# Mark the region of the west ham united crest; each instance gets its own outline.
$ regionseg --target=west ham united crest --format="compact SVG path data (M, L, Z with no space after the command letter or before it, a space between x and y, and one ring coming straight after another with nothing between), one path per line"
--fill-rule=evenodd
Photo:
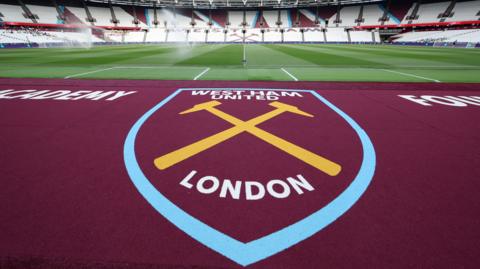
M314 91L304 90L258 89L180 89L146 112L132 127L125 142L124 151L125 164L131 179L142 196L165 218L191 237L213 250L239 264L245 266L270 257L306 239L331 224L352 207L366 190L373 177L375 168L375 155L374 148L366 132L348 115L335 105Z

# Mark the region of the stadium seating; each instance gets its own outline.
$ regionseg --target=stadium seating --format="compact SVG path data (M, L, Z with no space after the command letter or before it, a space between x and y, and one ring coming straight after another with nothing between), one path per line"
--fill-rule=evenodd
M448 6L449 6L450 2L442 2L438 3L435 3L421 4L418 10L418 19L412 21L415 23L424 23L435 22L439 22L440 18L439 19L439 14L444 13Z
M415 4L411 6L409 10L403 19L401 24L414 23L426 23L439 22L442 18L441 14L445 12L451 3L451 1L443 1L445 2L427 3L421 4L418 9L416 18L411 18L412 13L415 9ZM464 21L479 20L480 16L477 14L480 10L480 0L475 0L477 1L456 2L454 6L453 5L452 16L447 16L445 21L449 22L456 21Z
M284 28L288 28L293 27L293 24L290 13L290 10L281 10L280 13L280 21L282 22L281 26Z
M373 32L374 37L372 35L372 32L362 31L350 31L350 41L353 42L378 42L380 39L378 32ZM375 38L375 40L373 39L374 38Z
M247 29L245 35L245 42L262 42L262 34L260 29ZM240 42L242 41L240 40L239 40Z
M1 43L35 43L39 44L50 43L84 43L105 42L92 34L85 32L68 32L46 31L40 31L34 30L28 29L30 30L13 31L9 30L0 30L0 37Z
M457 30L435 31L427 31L409 32L397 35L393 38L395 38L394 42L400 43L401 42L455 42L476 43L480 42L480 29L469 29L467 30Z
M3 37L5 37L9 39L11 43L53 43L62 42L62 40L53 35L49 33L29 30L18 31L12 32L2 30L1 35Z
M124 35L121 31L110 31L105 34L106 41L107 39L110 42L125 42Z
M188 41L191 42L205 42L207 37L206 33L204 29L192 29L188 34Z
M320 21L324 21L326 27L326 20L330 20L328 19L332 18L332 15L336 14L337 10L337 7L333 6L326 6L328 7L323 7L318 9L318 16ZM328 22L330 23L329 26L335 26L334 20L335 22L335 17L333 16L333 20ZM316 10L315 12L317 12Z
M58 14L55 8L55 7L44 6L32 5L27 5L28 9L34 14L38 16L37 22L39 23L52 24L62 23L63 22L58 19Z
M116 18L118 21L117 26L133 27L137 25L134 24L134 17L124 10L123 8L114 6L113 8ZM146 27L146 26L143 22L139 21L139 26L142 27Z
M282 37L281 32L277 29L266 29L264 33L264 37L263 41L266 42L281 42Z
M348 27L357 25L356 21L358 18L360 11L360 6L345 6L347 7L343 7L340 11L340 21L338 24L336 23L335 22L337 16L337 12L331 17L330 18L330 22L332 22L336 24L341 27Z
M0 4L0 10L4 17L2 21L20 22L25 22L32 23L32 20L23 16L24 12L21 7L21 6L16 5L12 5Z
M335 26L344 27L350 27L360 25L380 25L381 23L380 19L384 16L385 10L383 6L376 4L370 4L372 5L356 6L349 6L343 7L340 11L339 22L335 23L337 17L337 13L333 14L329 19L330 23ZM387 13L388 20L383 25L392 25L400 23L399 21L391 12Z
M169 29L166 33L167 36L166 41L169 42L188 42L188 37L187 32L182 29Z
M268 11L263 11L263 16L265 20L266 25L267 24L269 28L274 28L279 26L277 25L278 19L278 11L274 10L266 10Z
M232 30L228 30L228 32L226 36L226 41L229 42L242 42L243 38L243 35L241 30L237 29L230 29Z
M30 43L28 39L26 39L23 33L24 32L16 31L16 32L5 30L0 30L0 39L2 42L3 43Z
M76 6L61 6L66 21L61 20L55 7L42 2L46 6L27 4L28 8L34 16L23 16L25 12L20 5L8 4L0 4L1 21L20 23L37 23L50 25L61 24L82 24L95 26L101 37L92 35L89 42L191 42L355 42L380 42L379 31L361 30L365 26L372 28L382 25L393 26L401 23L406 24L451 22L480 20L480 0L455 2L449 1L426 1L407 0L381 4L350 5L341 7L329 6L312 9L307 8L247 10L236 9L230 10L216 10L183 8L151 8L122 6L95 4L88 4L88 9L93 21L89 21L86 9L80 5ZM478 30L462 30L405 32L392 38L395 42L478 42ZM53 30L47 32L37 31L32 34L26 33L19 34L17 39L5 31L1 37L0 43L14 42L41 43L68 41L77 37L84 41L85 34L80 35L70 32L61 32L57 35ZM103 28L114 29L110 31ZM382 19L385 15L388 19Z
M209 31L208 36L208 42L224 42L225 40L225 34L223 30L219 29L213 29Z
M146 42L165 42L166 40L166 33L165 29L162 29L150 28L148 33L146 36Z
M91 34L89 31L86 30L82 32L50 32L49 31L50 35L55 36L60 39L67 42L73 43L77 42L82 43L103 43L106 41L96 36Z
M241 11L228 11L228 16L231 29L232 28L237 28L242 26L243 20L243 12Z
M169 28L191 28L191 21L192 23L191 17L188 17L181 14L175 13L173 11L166 9L161 9L161 10L157 12L157 13L159 17L160 25Z
M328 28L326 32L326 41L329 42L348 42L348 36L346 30L345 32L345 28L335 28L331 27L333 28Z
M301 25L303 27L311 27L315 26L315 17L316 17L315 13L308 9L301 9L299 10L301 14L302 15L309 20L309 22L306 26L303 22ZM327 26L325 25L325 21L323 18L319 18L319 26L323 27Z
M150 8L146 9L145 10L145 15L146 25L150 28L155 27L159 26L154 24L155 17L154 13L154 9Z
M179 9L175 11L164 8L157 8L158 27L163 27L165 21L176 28L191 28L192 14L196 27L204 27L209 28L214 27L221 28L226 27L227 17L230 23L229 28L243 27L244 10L232 10L228 11L218 10L212 10L212 26L209 25L210 18L208 10L200 10ZM341 7L338 21L336 24L337 12L331 7L320 7L319 12L319 20L320 26L325 26L325 19L329 20L330 26L339 27L351 27L359 25L377 25L381 24L380 18L385 14L385 6L377 4L363 5L352 5ZM389 18L384 24L390 25L399 23L396 18L403 15L401 23L406 24L410 22L417 23L439 22L443 17L439 16L444 13L450 5L451 1L421 3L416 9L418 2L408 0L394 3L387 14ZM277 10L266 10L261 11L249 10L245 12L245 21L248 28L253 28L262 16L267 27L274 28L278 26L277 22L281 22L281 28L296 27L297 16L297 9L285 10ZM459 1L454 4L451 16L446 16L445 21L460 21L479 20L480 16L479 12L480 0L473 1ZM53 6L44 6L27 4L28 9L38 17L38 22L51 24L60 23L57 12ZM89 6L89 10L96 26L115 26L109 7ZM13 22L32 22L32 19L24 17L21 5L0 4L3 16L2 20ZM112 6L117 20L117 26L123 26L130 27L135 26L133 15L129 7ZM298 20L303 22L303 27L314 27L315 11L303 8L298 10L299 16ZM155 15L152 7L146 10L141 7L137 12L145 23L139 20L140 27L153 26ZM68 10L83 23L89 24L84 7L67 6ZM416 16L412 18L412 13L416 10Z
M212 24L210 27L209 21L210 23L210 19L207 12L206 14L204 11L194 10L193 12L195 17L198 18L194 21L196 21L196 27L210 28L212 27L217 28L222 28L222 26L214 21L215 20L212 20Z
M417 0L402 0L400 1L391 2L391 3L388 7L388 10L390 14L389 21L390 21L394 20L395 24L400 24L405 16L406 16L413 4L417 2Z
M319 29L311 28L313 29L306 29L304 33L304 41L307 42L325 42L324 35L324 33Z
M0 40L2 40L2 43L9 44L20 43L24 43L25 41L26 40L21 40L21 42L17 42L18 39L14 36L9 34L5 34L3 30L0 30Z
M76 7L68 7L67 5L66 9L80 22L84 24L89 24L91 23L87 21L87 16L86 12L84 8Z
M96 20L94 24L97 26L115 26L115 24L111 21L112 19L111 13L109 8L95 7L89 7L89 10L93 18Z
M445 41L447 42L461 42L476 43L480 43L480 30L476 29L478 30L465 30L463 33L459 33L449 37L449 39Z
M364 25L377 25L379 24L379 20L383 15L384 11L381 9L379 5L365 5L367 6L363 6L363 17L362 15L363 21L359 24Z
M385 8L381 5L365 5L363 11L363 22L361 22L361 25L378 25L382 24L380 19L384 16L385 10ZM384 25L392 25L399 24L400 20L390 11L387 15L388 20L384 22Z
M285 29L284 33L284 37L283 41L288 42L299 42L303 41L301 31L298 29L293 28L289 29Z
M244 12L242 11L228 11L229 20L230 24L229 28L235 28L242 27L243 21L243 16ZM245 17L246 27L253 28L255 25L257 17L258 19L259 12L255 11L245 11Z
M129 31L125 33L124 40L126 42L136 43L140 42L144 42L144 39L146 35L146 32L142 31Z
M449 17L445 20L450 22L455 21L461 21L480 20L480 13L479 15L480 7L480 0L476 0L478 1L457 2L453 10L453 14L452 17Z

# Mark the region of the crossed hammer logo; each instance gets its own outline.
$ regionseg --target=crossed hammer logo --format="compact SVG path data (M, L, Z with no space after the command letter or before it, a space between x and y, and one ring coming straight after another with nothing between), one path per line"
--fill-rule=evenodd
M155 166L160 170L164 170L172 166L227 140L232 138L241 133L247 132L306 163L318 169L331 176L335 176L339 174L341 170L340 165L314 153L255 126L286 112L288 112L308 117L313 117L315 116L302 111L296 107L276 101L268 104L276 109L256 117L247 121L243 121L216 108L222 103L215 101L210 101L205 103L197 104L192 108L179 113L184 114L205 110L235 126L181 148L157 158L154 161Z

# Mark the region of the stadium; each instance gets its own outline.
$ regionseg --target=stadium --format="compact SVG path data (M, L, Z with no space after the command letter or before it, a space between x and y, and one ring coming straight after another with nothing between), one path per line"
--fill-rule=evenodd
M480 181L480 0L37 0L0 0L0 204L0 268L141 269L199 268L478 268L480 261Z

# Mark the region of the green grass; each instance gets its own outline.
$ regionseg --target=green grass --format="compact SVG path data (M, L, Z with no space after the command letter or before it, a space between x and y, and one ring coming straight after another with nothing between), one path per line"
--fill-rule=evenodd
M480 50L470 49L388 46L374 45L314 45L306 44L298 45L284 44L270 45L252 44L244 45L248 64L242 65L244 46L240 44L236 45L223 44L215 45L177 46L167 44L157 45L100 46L89 49L60 48L52 49L0 49L0 77L34 78L125 79L191 80L195 78L202 80L251 80L284 81L294 80L305 81L363 81L414 82L480 82Z

